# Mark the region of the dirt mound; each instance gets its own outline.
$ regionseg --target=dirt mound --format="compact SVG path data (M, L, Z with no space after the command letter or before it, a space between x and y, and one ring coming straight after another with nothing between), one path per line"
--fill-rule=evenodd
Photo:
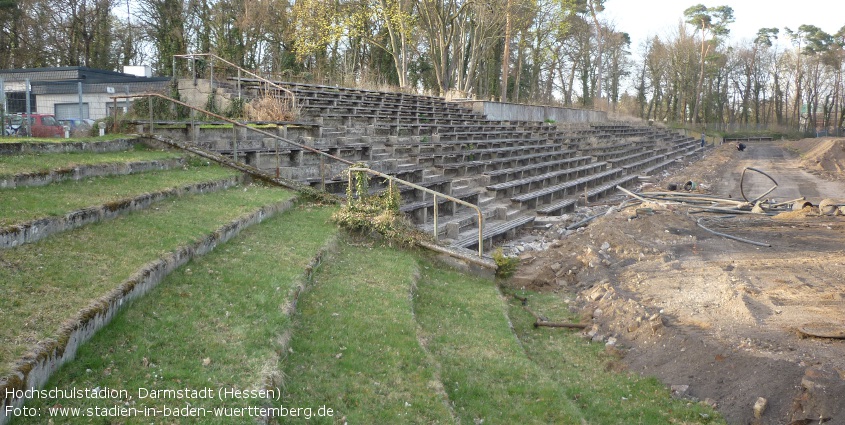
M801 166L811 170L821 172L840 174L845 172L845 139L841 138L819 138L815 139L805 139L798 141L785 143L786 147L798 151L802 156Z
M772 218L775 220L799 220L814 216L818 216L819 212L817 208L811 206L807 206L800 210L784 212L777 215Z

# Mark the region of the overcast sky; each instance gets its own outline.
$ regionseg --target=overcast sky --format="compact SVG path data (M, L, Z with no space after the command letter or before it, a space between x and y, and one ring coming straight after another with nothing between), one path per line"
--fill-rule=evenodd
M654 35L672 34L683 19L683 11L689 7L701 3L708 7L727 5L733 8L735 22L729 26L731 41L752 40L761 27L778 27L781 31L779 42L787 42L782 29L788 27L794 30L802 24L814 25L831 34L836 32L845 25L845 7L837 0L801 0L797 1L767 0L702 1L686 0L606 0L604 16L608 21L615 23L616 30L630 34L632 41L631 50L636 56L642 42Z

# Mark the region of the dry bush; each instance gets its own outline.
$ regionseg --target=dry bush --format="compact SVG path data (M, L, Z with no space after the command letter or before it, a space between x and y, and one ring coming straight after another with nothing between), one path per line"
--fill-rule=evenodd
M301 108L297 105L293 104L292 100L270 95L254 99L245 105L245 109L246 117L252 121L294 121L300 116Z

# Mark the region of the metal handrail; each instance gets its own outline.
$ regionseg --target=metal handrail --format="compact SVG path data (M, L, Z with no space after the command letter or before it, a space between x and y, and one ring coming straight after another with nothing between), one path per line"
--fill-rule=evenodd
M234 126L241 127L289 144L316 154L320 155L321 161L320 171L321 173L321 181L324 181L323 170L323 157L346 164L351 166L355 163L296 142L260 129L254 128L240 122L188 104L158 93L141 93L133 95L119 95L110 97L114 103L114 125L117 126L118 120L118 116L117 99L148 98L150 103L149 108L149 133L153 134L153 119L152 115L153 111L152 102L153 97L161 98L176 104L199 112L216 118L229 123ZM234 151L235 162L237 160L237 147ZM278 176L278 167L277 169L277 178Z
M232 67L237 69L240 74L242 72L259 80L267 85L284 92L290 96L292 105L296 106L296 97L293 91L279 85L272 81L245 69L227 60L222 58L215 54L208 52L210 53L195 53L183 55L174 55L173 58L192 59L199 57L209 57L213 59L218 60ZM238 79L239 87L241 78L239 74Z
M438 215L438 206L437 197L439 196L451 201L467 206L476 210L478 217L478 256L483 257L483 216L480 208L476 205L459 199L401 179L368 168L358 167L349 167L349 187L353 186L352 178L353 172L366 172L389 180L391 193L393 189L393 181L403 184L418 190L421 190L434 196L434 237L436 242L438 235L437 217Z
M352 172L358 171L365 172L387 179L392 187L394 181L433 195L434 215L434 237L436 241L438 230L437 224L438 208L437 196L442 197L450 201L475 209L478 215L478 256L483 257L483 216L480 208L476 205L430 189L368 168L356 167L355 163L298 143L263 130L250 127L240 122L202 109L158 93L143 93L132 95L119 95L110 97L113 101L115 114L114 121L116 127L118 114L117 99L146 98L150 101L149 134L153 133L152 101L153 97L161 98L176 104L208 115L237 126L242 127L322 156L327 158L349 165L349 186L352 187ZM321 163L321 174L323 168Z

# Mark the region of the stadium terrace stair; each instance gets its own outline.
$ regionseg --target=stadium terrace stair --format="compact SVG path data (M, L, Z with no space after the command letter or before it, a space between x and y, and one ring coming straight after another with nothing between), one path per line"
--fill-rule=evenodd
M355 163L363 162L373 169L478 205L483 209L485 249L532 223L537 214L561 214L579 205L613 193L616 185L634 185L638 176L653 173L701 152L698 141L658 127L620 122L552 124L543 122L490 120L473 110L439 97L277 81L275 83L291 91L299 103L300 114L296 122L277 122L279 135ZM239 132L237 148L226 138L200 142L205 147L227 155L238 153L240 159L258 168L277 171L281 176L339 193L345 191L344 164L321 161L317 154L264 137ZM477 248L477 218L464 207L438 199L438 229L434 229L434 201L423 191L404 189L402 210L422 229L436 234L441 241L457 247ZM240 86L254 97L262 96L262 84L259 80L241 79ZM372 188L384 188L384 183L376 180Z

